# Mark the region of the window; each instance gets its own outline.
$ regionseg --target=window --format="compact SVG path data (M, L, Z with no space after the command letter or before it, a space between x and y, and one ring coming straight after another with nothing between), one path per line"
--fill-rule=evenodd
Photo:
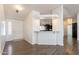
M8 35L11 35L12 33L12 22L10 21L8 21Z
M6 35L5 27L7 26L5 26L6 22L4 21L2 21L1 28L1 35Z

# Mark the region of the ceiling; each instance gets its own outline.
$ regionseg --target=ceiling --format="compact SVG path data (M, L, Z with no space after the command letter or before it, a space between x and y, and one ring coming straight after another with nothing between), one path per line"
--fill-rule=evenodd
M42 14L51 14L53 9L54 9L60 6L61 5L55 4L27 4L19 5L24 9L22 10L18 13L16 13L16 9L15 6L17 5L10 4L6 4L8 5L4 5L5 16L6 18L11 19L23 20L27 17L28 13L32 10L36 10L40 12Z
M61 5L55 4L33 4L31 5L25 5L25 7L31 9L35 10L40 11L41 14L51 14L53 9L54 9L60 6Z
M78 17L76 16L79 12L79 4L65 4L64 7L64 18L69 17L76 17L74 18Z
M18 6L20 6L24 9L22 10L18 13L16 13L16 9L15 6L17 5L12 4L8 4L6 5L5 3L4 7L5 15L6 18L11 19L23 20L27 17L28 13L32 10L36 10L40 12L42 14L51 14L53 12L51 11L60 6L59 4L22 4ZM66 5L62 5L64 6L63 11L64 11L63 14L64 18L69 17L76 17L77 13L79 13L79 5L77 4L64 4Z
M16 13L16 10L15 5L4 5L5 17L9 19L14 19L21 20L26 19L24 18L28 15L26 14L30 11L27 9L25 9L22 4L21 7L23 7L24 9L18 13Z

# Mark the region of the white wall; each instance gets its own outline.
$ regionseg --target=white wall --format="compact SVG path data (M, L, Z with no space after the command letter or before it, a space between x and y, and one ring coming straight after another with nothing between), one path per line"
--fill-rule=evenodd
M77 40L79 40L79 14L77 14L77 32L78 30L77 35Z
M32 20L32 44L38 44L37 33L35 33L40 31L40 12L38 11L33 10L32 13L32 17L33 15Z
M11 19L7 19L6 23L7 22L6 26L7 24L7 37L6 41L17 40L24 39L23 34L23 21L21 20ZM8 23L9 22L11 22L11 29L11 34L8 34L8 31L9 29L10 30L9 28L8 30Z
M58 25L59 29L57 32L57 36L58 40L57 40L59 45L63 45L64 35L64 27L63 14L63 6L62 5L58 7L59 8L54 9L52 13L58 15L60 17L59 22L59 27Z
M2 5L0 5L0 55L2 53L4 48L5 42L5 38L6 36L1 34L4 34L2 33L3 29L2 26L3 26L2 22L5 21L4 10L4 6ZM1 29L2 29L2 30L1 31Z
M67 20L64 20L64 37L67 37Z
M31 11L30 12L24 21L24 39L31 44L35 44L36 42L36 35L34 31L39 31L40 25L40 20L37 19L41 19L39 17L40 13L36 11L33 10Z
M24 21L24 39L31 44L32 44L32 11L30 11L30 12Z
M68 25L67 28L67 37L72 37L72 24L70 25Z

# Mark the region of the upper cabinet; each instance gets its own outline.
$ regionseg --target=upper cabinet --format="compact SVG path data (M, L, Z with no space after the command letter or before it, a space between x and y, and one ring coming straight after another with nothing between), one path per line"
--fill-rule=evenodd
M59 31L60 24L58 23L60 23L60 19L58 15L52 15L52 29L53 27L52 31L56 32Z
M40 14L40 12L38 11L34 11L36 10L32 11L32 19L33 27L33 31L52 31L56 32L63 31L63 19L62 14L63 16L62 11L62 6L59 6L59 7L53 10L52 9L52 14ZM62 24L62 25L61 26L61 24Z
M40 12L36 11L32 11L32 21L33 31L40 31Z
M60 25L59 27L60 23L59 25L60 19L59 15L55 14L49 15L39 15L41 14L37 11L32 11L32 22L33 26L32 24L33 28L32 27L33 31L55 31L53 32L58 31L59 31L59 29Z

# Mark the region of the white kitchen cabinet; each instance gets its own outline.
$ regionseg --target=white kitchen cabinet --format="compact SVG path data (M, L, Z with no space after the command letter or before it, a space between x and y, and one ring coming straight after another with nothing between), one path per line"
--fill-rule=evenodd
M53 27L52 31L56 32L60 31L60 19L58 15L56 16L53 15L52 20L52 29Z
M56 36L54 32L50 31L42 31L38 32L38 41L37 39L38 44L43 45L56 45Z
M33 31L40 31L40 13L37 11L32 11L32 21Z
M40 20L38 19L34 19L33 22L33 31L40 31Z

